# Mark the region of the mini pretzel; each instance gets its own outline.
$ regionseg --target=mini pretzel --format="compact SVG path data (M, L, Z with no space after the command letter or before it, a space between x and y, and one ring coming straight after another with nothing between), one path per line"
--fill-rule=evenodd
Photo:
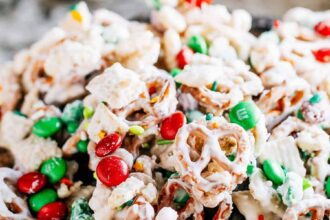
M185 190L185 191L191 195L191 190L187 184L178 179L169 179L165 185L163 187L160 193L159 199L159 204L158 211L162 209L164 207L170 207L173 202L174 197L176 190L181 189ZM178 210L177 211L180 220L186 219L192 216L196 219L203 219L203 208L202 204L197 201L193 196L190 196L190 197L184 206Z
M205 207L215 207L226 198L227 194L246 178L246 167L250 161L252 154L252 148L248 134L238 125L223 122L214 124L210 123L207 127L201 124L193 123L184 126L179 131L175 141L175 155L177 159L177 164L176 169L179 173L183 181L192 186L192 193ZM235 159L231 162L226 156L226 152L230 152L232 145L237 147Z
M298 220L300 216L304 216L305 215L309 212L312 214L311 219L314 220L324 219L325 216L330 217L330 200L318 195L314 195L312 198L304 199L297 203L287 209L282 218L284 220Z
M279 86L272 87L270 90L266 90L262 93L260 99L256 103L260 109L265 115L266 119L266 123L267 129L270 129L280 122L286 117L293 112L298 109L302 102L310 93L309 89L309 85L302 78L296 78L284 83L283 85Z
M32 219L29 210L25 201L16 194L17 193L12 190L15 186L16 182L21 175L22 175L21 172L13 170L14 169L4 168L0 168L0 189L1 187L0 194L0 219Z

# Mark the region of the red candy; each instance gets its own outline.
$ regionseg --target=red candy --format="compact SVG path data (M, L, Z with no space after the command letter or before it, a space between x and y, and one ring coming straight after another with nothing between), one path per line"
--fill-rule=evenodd
M96 144L95 152L98 157L103 157L108 155L112 153L120 147L122 143L122 137L117 133L112 133L105 137L100 141L99 141L97 145Z
M317 61L327 63L325 62L330 62L330 48L325 48L321 49L318 50L314 51L313 52L314 56Z
M210 4L211 4L213 0L186 0L186 2L187 2L194 5L198 7L201 7L203 3Z
M181 112L176 112L171 115L165 118L162 122L160 128L160 132L162 137L167 140L173 140L175 137L178 131L185 123L185 115Z
M183 69L185 65L187 65L189 61L192 57L194 53L193 50L188 47L184 46L179 52L177 55L177 64L179 68Z
M41 208L38 214L38 220L60 220L65 219L67 211L67 209L65 204L61 202L53 202L46 205Z
M275 19L273 22L273 27L277 29L278 28L279 28L281 22L279 21L281 20Z
M73 185L72 181L68 178L65 177L61 179L60 182L61 183L62 183L68 186L69 187Z
M29 194L35 193L41 190L46 184L47 180L46 176L38 172L31 172L23 175L18 179L17 183L17 187L19 190L21 192Z
M96 174L99 180L105 185L109 187L116 186L125 181L128 177L129 173L129 169L127 164L120 158L116 156L108 156L110 157L103 158L98 164L96 170Z
M323 22L319 22L317 25L316 24L314 28L315 32L316 32L320 35L324 37L329 37L330 35L330 23Z

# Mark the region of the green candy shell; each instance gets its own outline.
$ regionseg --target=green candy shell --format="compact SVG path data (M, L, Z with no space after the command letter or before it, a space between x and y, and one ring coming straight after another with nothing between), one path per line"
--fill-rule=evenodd
M263 170L267 178L273 182L274 184L278 186L284 183L285 179L285 172L284 172L282 167L276 162L271 160L265 160L263 164Z
M67 170L67 165L64 159L56 157L54 157L42 163L40 170L41 173L47 176L49 181L53 184L58 182L59 180L63 178Z
M70 220L92 220L94 219L92 213L93 213L91 209L88 204L87 200L81 198L75 201L74 202L71 207L71 211Z
M57 200L58 197L56 191L52 189L45 189L31 196L29 200L29 205L31 209L35 212L38 212L41 208L47 204L48 204Z
M87 153L88 140L80 140L77 144L77 150L82 153Z
M66 105L62 114L61 118L63 122L67 124L71 122L75 122L77 123L81 121L83 117L83 109L84 109L82 101L76 100L78 101L75 101Z
M231 109L229 113L229 118L231 123L235 123L239 125L245 129L245 130L249 130L255 127L260 118L261 114L261 113L257 106L251 101L247 101L245 102L241 102L236 105L232 108Z
M330 177L328 177L326 181L325 187L325 191L328 199L330 198Z
M47 138L53 135L59 131L61 129L62 125L61 121L59 118L55 117L45 117L36 122L33 127L32 132L34 134L37 136L45 138Z

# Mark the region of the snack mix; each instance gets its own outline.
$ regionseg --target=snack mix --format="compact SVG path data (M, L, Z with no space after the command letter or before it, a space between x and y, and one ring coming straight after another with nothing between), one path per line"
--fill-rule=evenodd
M74 5L62 21L28 49L21 51L12 61L0 67L0 219L19 220L37 219L42 220L122 220L229 219L268 220L328 219L330 215L330 80L330 11L315 12L302 8L291 9L279 20L275 20L271 29L256 36L251 32L252 18L247 11L239 9L230 11L223 5L212 4L210 0L150 0L151 13L149 23L130 21L111 11L101 9L91 13L84 1Z

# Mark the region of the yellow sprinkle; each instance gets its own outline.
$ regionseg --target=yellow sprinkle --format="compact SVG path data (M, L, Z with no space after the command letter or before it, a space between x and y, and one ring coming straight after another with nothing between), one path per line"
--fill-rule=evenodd
M80 23L82 23L83 18L82 18L81 14L77 11L76 10L72 10L71 13L71 17L72 15L73 19Z
M218 122L213 122L211 125L213 129L214 127L214 129L219 127L219 123Z
M93 173L93 178L97 180L98 178L96 172Z
M152 104L158 102L160 98L161 97L157 96L155 97L150 100L150 104L151 102Z
M103 130L101 130L98 134L99 138L102 139L106 136L107 133Z
M143 172L143 170L144 168L142 163L138 161L136 161L136 162L133 167L134 167L135 170L139 172Z

